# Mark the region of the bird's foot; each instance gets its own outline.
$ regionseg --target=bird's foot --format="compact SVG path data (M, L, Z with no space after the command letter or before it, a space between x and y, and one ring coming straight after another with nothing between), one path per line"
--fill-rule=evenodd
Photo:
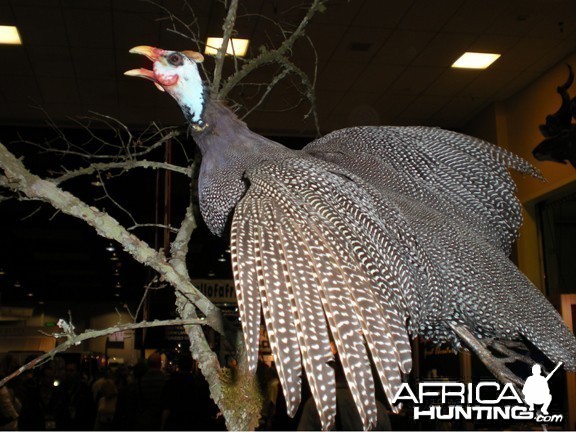
M463 325L450 324L450 326L456 334L478 357L485 365L490 372L499 380L504 383L511 383L520 388L524 387L524 380L519 377L511 371L507 365L519 361L530 365L534 363L532 359L526 354L522 354L512 349L520 349L528 352L528 348L523 343L515 341L498 341L491 339L481 340L476 337ZM497 357L489 350L491 349L500 354L504 354L504 357Z

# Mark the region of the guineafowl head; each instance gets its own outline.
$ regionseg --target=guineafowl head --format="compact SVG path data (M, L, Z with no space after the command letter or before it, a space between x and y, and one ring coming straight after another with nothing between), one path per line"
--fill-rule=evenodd
M202 62L204 58L200 53L193 51L173 51L147 46L138 46L131 49L131 53L144 55L153 62L152 70L141 68L127 71L124 75L141 77L151 80L159 90L167 92L178 102L187 120L197 129L201 129L206 125L203 118L206 99L205 89L198 68L198 63Z

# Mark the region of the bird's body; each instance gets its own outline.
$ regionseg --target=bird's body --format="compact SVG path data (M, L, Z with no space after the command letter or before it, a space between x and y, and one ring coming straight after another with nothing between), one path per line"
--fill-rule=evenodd
M256 369L260 318L262 311L290 415L294 414L299 404L302 366L306 373L324 428L332 427L335 415L335 388L329 339L336 344L347 380L365 428L372 426L376 418L374 383L369 362L371 357L389 400L411 368L410 338L419 335L438 343L447 342L459 349L461 340L453 327L467 328L476 338L528 339L555 362L562 361L567 369L576 370L576 341L555 310L507 257L521 221L521 208L514 195L515 188L507 169L512 168L527 174L538 175L528 163L505 151L477 139L435 128L417 127L363 127L338 130L313 142L300 151L293 151L252 132L219 102L206 100L201 114L182 107L191 124L191 132L202 153L199 189L201 210L209 229L222 236L229 221L234 276L250 369ZM160 55L153 54L155 63L163 61Z

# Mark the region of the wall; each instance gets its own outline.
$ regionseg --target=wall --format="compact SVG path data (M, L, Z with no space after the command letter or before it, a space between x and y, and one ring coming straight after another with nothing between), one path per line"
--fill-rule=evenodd
M543 124L547 115L556 112L560 105L560 97L556 91L557 87L566 81L568 74L566 63L570 64L576 69L576 53L574 53L545 74L533 84L503 104L506 115L508 127L508 145L509 149L530 161L540 170L546 179L546 183L540 182L534 179L517 176L518 192L521 201L525 203L540 199L549 193L576 181L576 170L569 164L564 165L552 162L541 162L534 159L531 153L532 149L543 139L538 130L538 125ZM576 84L569 91L573 97L576 96Z
M83 303L68 304L48 302L44 304L26 307L1 307L0 314L3 319L0 326L0 352L27 352L48 351L54 348L58 341L51 335L63 331L54 324L61 318L69 322L69 313L71 313L76 335L88 329L105 329L120 323L124 324L133 322L128 313L120 309L116 311L113 304ZM71 348L66 352L91 352L103 354L107 353L110 358L114 357L121 358L125 363L133 364L137 362L140 352L134 348L134 341L133 332L125 332L123 343L118 342L107 345L106 337L91 339Z
M569 164L564 165L553 162L540 162L533 157L531 152L542 140L538 126L544 123L546 116L557 111L560 106L561 100L555 89L565 82L568 76L566 64L571 64L576 70L576 52L572 54L546 73L542 77L508 100L499 103L486 109L470 122L465 129L466 133L488 140L521 156L536 166L542 172L546 182L513 173L513 177L518 186L518 196L524 207L524 221L518 241L517 256L519 268L529 277L536 286L543 290L544 285L537 224L536 203L576 186L576 170ZM576 96L576 83L570 91L572 96Z
M121 342L116 343L124 346L122 348L116 347L112 347L109 343L106 350L107 340L106 336L89 341L89 349L91 352L104 353L108 354L109 359L115 357L121 359L124 363L133 364L137 362L140 352L134 348L134 331L125 331ZM123 311L115 312L111 312L101 311L100 314L91 316L90 327L94 329L105 329L120 324L126 324L134 321L128 313ZM108 339L113 340L110 336Z

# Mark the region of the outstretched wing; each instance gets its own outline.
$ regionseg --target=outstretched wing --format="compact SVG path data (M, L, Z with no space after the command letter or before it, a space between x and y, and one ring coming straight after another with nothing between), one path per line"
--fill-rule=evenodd
M382 217L382 203L377 203L367 187L348 177L348 173L331 164L308 158L291 158L280 161L265 163L247 174L251 187L234 211L231 236L233 266L240 311L247 348L250 368L255 371L257 360L260 308L264 314L270 342L287 402L289 415L295 413L300 400L300 376L303 363L324 429L333 427L336 409L334 371L330 364L333 359L330 349L330 338L334 340L339 353L345 375L365 427L374 426L376 419L374 384L367 350L370 351L387 396L392 399L401 382L401 373L411 371L411 357L409 339L406 327L407 311L402 286L414 283L412 273L407 271L412 240L407 231L402 232L401 214L389 207L387 217ZM383 250L388 252L384 260Z
M441 213L446 217L459 223L508 254L522 221L520 204L515 195L516 187L508 172L508 168L540 178L540 173L525 160L501 148L476 138L438 128L426 127L354 127L333 132L305 146L306 151L320 158L332 161L366 180L379 190L392 190Z
M456 348L461 343L451 329L453 325L465 326L478 337L513 339L525 336L554 362L562 361L569 370L576 369L576 339L563 323L562 319L538 289L507 258L521 222L521 206L515 195L515 185L508 171L510 167L522 173L541 178L540 173L527 162L506 150L472 137L436 128L424 127L359 127L336 131L308 145L304 150L316 157L328 160L368 182L383 198L396 205L407 224L406 230L415 238L421 255L412 262L418 267L423 257L429 259L429 267L437 271L427 280L419 280L408 306L410 317L410 331L437 342L451 341Z
M530 165L514 155L482 141L434 128L353 128L335 132L307 146L303 154L265 163L247 172L248 192L235 209L231 237L236 288L251 370L256 368L260 314L262 308L290 414L294 414L299 402L301 367L303 363L324 428L332 427L335 414L335 390L329 343L331 334L338 349L347 381L366 429L375 423L374 383L370 371L370 352L389 401L399 388L402 373L411 370L409 334L461 346L453 326L466 328L479 337L514 339L524 335L554 361L563 361L567 368L575 368L576 341L548 301L506 257L521 222L521 208L514 195L515 187L506 168L512 167L528 174L538 174Z

